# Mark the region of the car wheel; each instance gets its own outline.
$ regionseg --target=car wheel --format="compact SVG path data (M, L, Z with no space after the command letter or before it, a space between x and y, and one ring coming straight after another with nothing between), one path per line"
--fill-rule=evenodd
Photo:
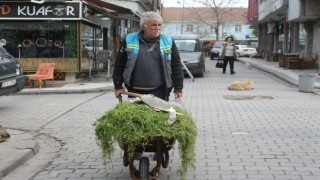
M200 72L202 73L198 73L197 76L200 77L204 77L204 72Z
M236 53L236 57L239 58L240 57L240 53Z
M203 68L202 71L203 72L197 73L197 77L204 77L205 68Z
M212 53L210 56L210 60L214 60L214 57Z

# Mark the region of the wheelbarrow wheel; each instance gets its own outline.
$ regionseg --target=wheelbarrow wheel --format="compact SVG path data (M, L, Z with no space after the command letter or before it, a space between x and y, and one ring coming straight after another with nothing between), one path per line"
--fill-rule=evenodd
M167 168L169 164L169 152L167 151L163 153L162 158L162 166L163 168Z
M140 180L149 180L149 158L147 157L142 157L139 162L139 172Z

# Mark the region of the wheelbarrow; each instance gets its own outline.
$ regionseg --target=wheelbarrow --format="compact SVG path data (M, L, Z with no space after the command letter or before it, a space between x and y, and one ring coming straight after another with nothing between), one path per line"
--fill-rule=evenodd
M139 161L139 168L137 169L134 165L134 161L135 159L133 155L133 157L129 157L128 152L128 145L120 140L118 140L119 145L120 147L124 152L123 160L123 164L125 167L129 166L130 175L133 180L137 180L138 179L143 180L156 179L159 174L162 165L163 168L167 168L169 164L169 151L173 146L175 142L175 139L170 139L166 140L161 137L162 136L158 136L156 137L151 137L147 144L142 145L142 144L136 146L134 150L134 154L141 154L142 156L138 159ZM156 161L156 165L150 172L149 167L150 163L148 157L144 157L142 153L149 153L147 152L154 153L155 153ZM122 96L119 97L119 102L122 102ZM127 94L129 93L125 92L121 94Z
M143 180L156 179L159 174L162 165L163 168L167 168L169 164L169 151L172 147L175 142L175 139L171 139L165 142L163 138L159 136L160 137L154 137L150 138L150 140L147 145L141 146L143 145L137 145L135 148L134 153L138 153L142 154L147 152L151 152L156 153L156 164L154 168L150 171L149 168L150 163L148 157L144 157L143 155L138 159L139 161L139 166L138 170L134 165L134 162L135 158L133 157L129 157L128 154L128 146L124 141L123 146L123 147L120 146L121 148L124 152L123 160L123 164L125 167L129 166L129 169L131 177L134 180L138 179Z

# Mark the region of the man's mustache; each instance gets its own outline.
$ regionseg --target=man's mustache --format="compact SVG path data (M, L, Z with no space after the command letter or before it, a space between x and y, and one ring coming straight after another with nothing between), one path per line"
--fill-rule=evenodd
M160 33L160 30L152 30L153 33Z

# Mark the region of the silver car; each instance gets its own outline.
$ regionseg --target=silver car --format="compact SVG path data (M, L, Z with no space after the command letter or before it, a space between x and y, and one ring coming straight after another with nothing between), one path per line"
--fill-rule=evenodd
M205 61L204 54L201 41L200 40L198 36L199 35L187 34L183 34L179 35L173 35L172 37L174 40L178 49L180 56L181 59L186 66L192 74L199 77L203 77L204 76L205 68Z
M220 58L219 56L221 52L223 43L222 41L219 41L215 42L211 50L210 57L211 60L214 60L216 58Z

